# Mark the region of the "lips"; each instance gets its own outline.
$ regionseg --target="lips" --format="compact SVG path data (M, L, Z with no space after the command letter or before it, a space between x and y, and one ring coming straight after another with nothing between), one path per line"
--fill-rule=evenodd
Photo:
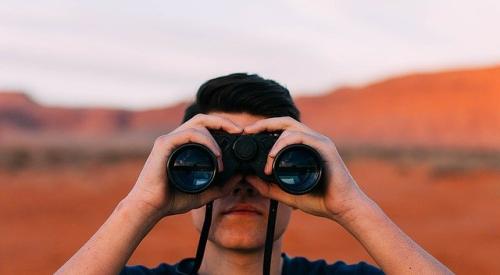
M239 204L232 207L231 207L227 210L222 212L223 215L228 215L232 214L241 215L263 215L263 212L261 211L257 208L251 205L247 204Z

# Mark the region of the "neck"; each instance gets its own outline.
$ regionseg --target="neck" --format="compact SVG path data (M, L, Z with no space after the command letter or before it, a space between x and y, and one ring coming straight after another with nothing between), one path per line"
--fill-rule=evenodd
M220 247L208 240L204 258L198 274L208 275L215 274L233 274L237 275L254 274L262 274L264 251L264 247L261 249L253 251L249 251L233 250ZM282 267L281 248L281 238L273 243L273 247L271 263L270 274L275 275L281 274Z

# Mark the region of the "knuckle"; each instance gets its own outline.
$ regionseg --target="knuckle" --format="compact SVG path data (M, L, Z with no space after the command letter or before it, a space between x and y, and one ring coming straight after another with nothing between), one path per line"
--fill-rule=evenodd
M284 118L283 116L283 121L284 119L287 123L291 124L293 124L297 123L297 121L291 117L289 116L285 116Z
M325 145L333 145L333 142L328 136L320 134L319 134L312 136L315 138L321 143Z
M297 135L298 133L298 131L290 129L285 129L287 130L283 131L282 135L285 137Z
M168 135L164 135L157 137L154 141L154 146L156 147L160 147L164 145L167 141L169 139Z
M296 135L302 139L303 139L307 137L307 134L301 131L297 131L296 134Z
M305 134L301 131L295 130L290 130L291 134L295 135L296 136L302 136Z
M211 136L211 134L209 130L205 127L199 127L195 128L197 132L206 136Z
M288 134L284 137L288 140L293 140L300 139L304 137L304 133L299 131L293 130L287 130L288 132Z
M190 120L195 121L199 121L203 120L208 116L205 114L198 113L200 114L197 114Z
M280 140L290 135L291 134L290 130L286 130L284 131L280 134L279 139Z
M259 120L257 121L252 124L245 127L245 129L253 129L253 130L261 128L264 125L265 121L263 120Z
M195 128L188 128L184 130L183 133L185 135L189 136L193 136L199 134L199 130L198 130Z
M319 135L319 139L323 142L326 143L330 143L332 142L330 138L324 135Z
M182 140L185 142L190 142L194 139L192 138L199 135L199 134L197 130L193 128L187 128L179 131L174 134L176 138L176 140L180 141Z

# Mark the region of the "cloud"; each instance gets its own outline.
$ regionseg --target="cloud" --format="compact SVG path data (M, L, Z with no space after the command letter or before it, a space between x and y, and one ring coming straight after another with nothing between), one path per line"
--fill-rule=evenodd
M85 105L94 104L138 108L162 105L192 97L198 86L209 78L236 71L255 72L285 84L296 94L323 91L342 84L362 84L386 76L418 70L431 70L456 66L491 64L500 61L500 39L495 29L500 23L499 9L500 3L495 1L423 1L416 2L384 1L256 1L245 3L230 1L151 1L147 2L125 1L53 1L45 0L29 3L10 0L0 2L0 36L7 39L0 40L0 86L26 87L40 100L54 104Z

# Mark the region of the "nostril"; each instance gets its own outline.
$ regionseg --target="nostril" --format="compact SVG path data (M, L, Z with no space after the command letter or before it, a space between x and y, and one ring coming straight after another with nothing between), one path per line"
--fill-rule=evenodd
M238 195L240 193L241 189L240 187L236 187L235 189L234 187L232 194L234 195Z
M249 196L255 195L256 192L255 191L253 188L246 188L246 191L247 195L251 195Z

